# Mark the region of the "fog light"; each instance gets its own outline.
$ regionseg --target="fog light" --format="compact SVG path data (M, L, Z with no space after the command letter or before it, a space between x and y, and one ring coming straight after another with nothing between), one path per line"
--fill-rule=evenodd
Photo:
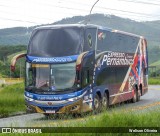
M78 110L79 106L80 105L76 105L72 107L71 110L72 111Z

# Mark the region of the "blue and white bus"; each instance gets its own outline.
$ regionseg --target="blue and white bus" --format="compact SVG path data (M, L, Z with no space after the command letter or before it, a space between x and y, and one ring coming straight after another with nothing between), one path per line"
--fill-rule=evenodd
M12 71L15 69L16 60L22 57L26 56L26 66L25 89L24 93L27 110L45 114L66 113L80 113L94 110L99 111L102 109L114 104L129 100L136 102L140 100L140 96L144 95L148 90L148 62L147 43L144 37L129 33L94 25L89 25L76 24L72 25L61 25L45 26L39 27L33 30L28 46L27 54L20 54L14 57L11 64Z

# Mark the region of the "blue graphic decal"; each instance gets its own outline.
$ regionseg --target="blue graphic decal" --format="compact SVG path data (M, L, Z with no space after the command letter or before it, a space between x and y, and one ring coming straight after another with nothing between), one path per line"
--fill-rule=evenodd
M27 55L26 58L29 62L38 63L55 63L53 64L58 63L60 63L73 62L77 60L78 56L78 55L67 56L61 57L49 57L51 58L43 57L36 57Z
M79 96L83 94L84 90L81 90L79 91L67 94L59 95L41 95L32 93L25 91L25 96L29 97L35 100L40 100L47 101L50 100L48 101L54 100L52 101L56 100L54 101L63 100L67 100L67 99Z

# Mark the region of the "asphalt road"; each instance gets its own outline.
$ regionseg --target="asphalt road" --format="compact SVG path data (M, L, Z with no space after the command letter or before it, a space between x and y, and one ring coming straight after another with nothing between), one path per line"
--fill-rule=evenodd
M72 121L81 121L88 117L89 116L81 117L76 117L72 119L65 118L65 117L61 119L62 118L55 118L57 119L52 118L48 119L42 114L37 113L33 114L30 114L18 116L11 117L5 118L0 119L0 127L44 127L57 126L61 124L66 124L71 122ZM112 110L123 110L124 110L128 112L132 111L141 112L146 112L151 110L160 109L160 85L155 86L155 85L153 86L149 86L149 90L148 93L141 97L141 99L139 102L135 103L121 104L123 105L118 106ZM93 117L97 116L99 115L92 115ZM112 109L112 107L110 108Z

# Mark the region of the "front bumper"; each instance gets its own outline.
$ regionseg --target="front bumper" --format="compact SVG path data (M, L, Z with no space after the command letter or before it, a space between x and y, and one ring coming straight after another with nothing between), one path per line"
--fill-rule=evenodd
M26 104L28 111L32 112L36 112L46 114L55 114L70 113L80 113L85 112L93 110L92 109L91 105L86 103L85 102L84 104L82 99L80 99L75 102L73 102L69 104L67 104L63 106L42 106L34 105L32 102L32 104L27 101L26 100Z

